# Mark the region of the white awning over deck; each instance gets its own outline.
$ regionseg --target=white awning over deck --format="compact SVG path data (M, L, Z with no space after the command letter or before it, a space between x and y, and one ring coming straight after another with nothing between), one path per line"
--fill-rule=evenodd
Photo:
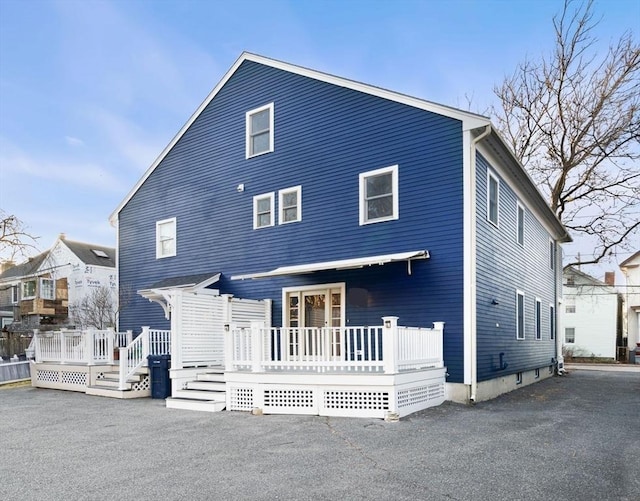
M280 267L270 271L250 274L236 275L231 276L231 280L238 280L264 278L279 276L311 273L317 271L353 269L362 268L366 266L381 265L393 262L406 261L408 265L408 273L411 274L411 261L419 259L429 259L429 251L425 250L415 251L366 257L332 261Z

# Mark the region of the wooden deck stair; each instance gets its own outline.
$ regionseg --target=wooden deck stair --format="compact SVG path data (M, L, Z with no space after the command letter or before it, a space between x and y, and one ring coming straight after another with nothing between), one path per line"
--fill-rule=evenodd
M224 371L221 367L214 369L210 369L196 376L196 380L187 382L185 389L174 391L172 397L166 398L166 407L169 408L210 412L218 412L224 410L226 406L226 385L224 381Z
M125 399L134 398L144 398L151 396L150 385L150 378L148 368L142 367L127 379L125 390L119 390L119 373L117 365L112 371L104 372L101 378L96 379L95 384L87 387L86 394L115 398Z

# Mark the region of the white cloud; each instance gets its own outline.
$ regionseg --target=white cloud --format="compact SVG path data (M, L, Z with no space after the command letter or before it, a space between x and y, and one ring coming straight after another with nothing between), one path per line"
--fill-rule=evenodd
M80 139L72 136L65 136L65 140L69 146L76 147L80 146L84 146L84 142Z

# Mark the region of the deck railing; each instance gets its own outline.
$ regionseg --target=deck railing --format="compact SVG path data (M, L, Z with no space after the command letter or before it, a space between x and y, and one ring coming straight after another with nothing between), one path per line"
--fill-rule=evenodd
M58 331L49 331L41 332L34 329L34 354L36 362L78 363L91 365L100 364L113 364L114 358L114 348L123 340L130 339L132 335L131 331L115 333L113 329L99 330L94 329L82 330L67 330L63 329Z
M122 390L126 389L127 380L139 369L147 363L147 359L149 355L162 355L171 353L171 330L153 330L147 326L143 326L141 334L130 342L127 346L120 348L119 353L120 362L119 367L119 389Z
M397 326L397 317L383 317L383 326L374 326L311 328L264 328L261 322L252 323L251 328L231 328L227 344L225 365L227 371L248 370L255 372L272 371L293 371L375 373L395 374L400 372L430 367L443 367L443 322L435 322L433 328L418 328Z

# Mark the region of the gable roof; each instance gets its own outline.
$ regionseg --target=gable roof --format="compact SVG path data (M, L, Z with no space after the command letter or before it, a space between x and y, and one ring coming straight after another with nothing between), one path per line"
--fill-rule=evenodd
M483 116L389 90L300 66L254 54L244 51L180 130L109 217L111 224L115 225L119 213L161 162L238 69L246 61L250 61L331 84L369 94L458 120L463 121L463 130L469 130L490 125L489 119Z
M634 254L625 260L621 263L619 265L620 268L634 267L640 265L640 251L639 251ZM638 260L638 264L634 263L634 262L637 258Z
M522 185L543 217L557 233L560 242L571 242L571 238L542 195L537 186L501 136L493 127L488 117L411 96L364 83L251 53L244 51L176 135L160 154L109 217L110 222L114 227L120 212L205 109L244 62L249 61L371 95L410 106L461 121L463 131L471 131L476 137L482 136L489 146L501 156L514 176ZM488 132L485 139L484 131Z
M111 267L115 269L115 254L116 256L115 248L63 239L60 240L85 264L95 266Z
M11 279L15 279L27 276L35 273L47 256L48 256L49 250L34 257L30 258L25 262L14 266L4 271L0 276L0 281Z
M588 274L583 272L572 266L568 266L563 272L564 276L573 275L579 277L595 286L608 287L614 287Z

